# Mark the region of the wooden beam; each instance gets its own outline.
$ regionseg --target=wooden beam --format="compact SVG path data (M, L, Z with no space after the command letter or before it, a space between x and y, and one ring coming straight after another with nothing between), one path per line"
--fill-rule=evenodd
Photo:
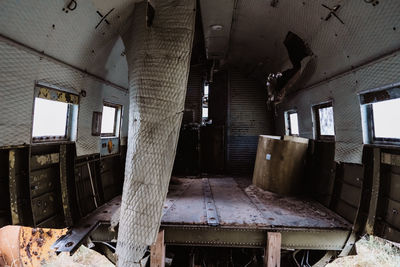
M165 265L165 254L166 248L165 250L164 235L164 230L161 230L158 234L155 244L152 245L151 248L150 267L164 267Z
M264 266L267 267L280 267L281 249L281 233L269 232L267 236L267 244L264 257Z

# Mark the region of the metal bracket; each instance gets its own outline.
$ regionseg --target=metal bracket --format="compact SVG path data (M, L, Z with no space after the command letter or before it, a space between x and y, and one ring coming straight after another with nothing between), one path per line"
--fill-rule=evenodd
M219 220L216 207L215 204L212 194L211 189L208 178L203 178L202 180L203 184L203 188L205 205L206 209L207 221L208 225L213 226L218 226L219 224Z

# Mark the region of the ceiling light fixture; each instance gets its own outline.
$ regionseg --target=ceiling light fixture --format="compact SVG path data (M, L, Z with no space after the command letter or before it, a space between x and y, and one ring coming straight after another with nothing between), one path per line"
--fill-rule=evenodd
M212 25L210 26L212 30L219 31L223 29L223 26L218 24L214 24L216 25Z

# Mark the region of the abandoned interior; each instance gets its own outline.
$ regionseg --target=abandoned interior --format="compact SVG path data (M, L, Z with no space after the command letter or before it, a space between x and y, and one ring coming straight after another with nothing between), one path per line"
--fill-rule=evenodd
M400 252L400 65L400 0L30 0L0 0L0 226L0 266L66 266L69 259L80 253L93 253L104 261L85 265L74 260L77 266L302 266L324 266L357 253L357 240L376 238Z

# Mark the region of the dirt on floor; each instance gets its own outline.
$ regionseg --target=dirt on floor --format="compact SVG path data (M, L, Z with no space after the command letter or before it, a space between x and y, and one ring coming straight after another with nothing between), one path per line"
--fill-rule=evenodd
M328 267L373 267L377 266L384 267L400 267L400 244L393 243L378 237L370 236L365 236L359 240L356 244L356 249L357 255L343 257L335 260L331 263L326 266Z

